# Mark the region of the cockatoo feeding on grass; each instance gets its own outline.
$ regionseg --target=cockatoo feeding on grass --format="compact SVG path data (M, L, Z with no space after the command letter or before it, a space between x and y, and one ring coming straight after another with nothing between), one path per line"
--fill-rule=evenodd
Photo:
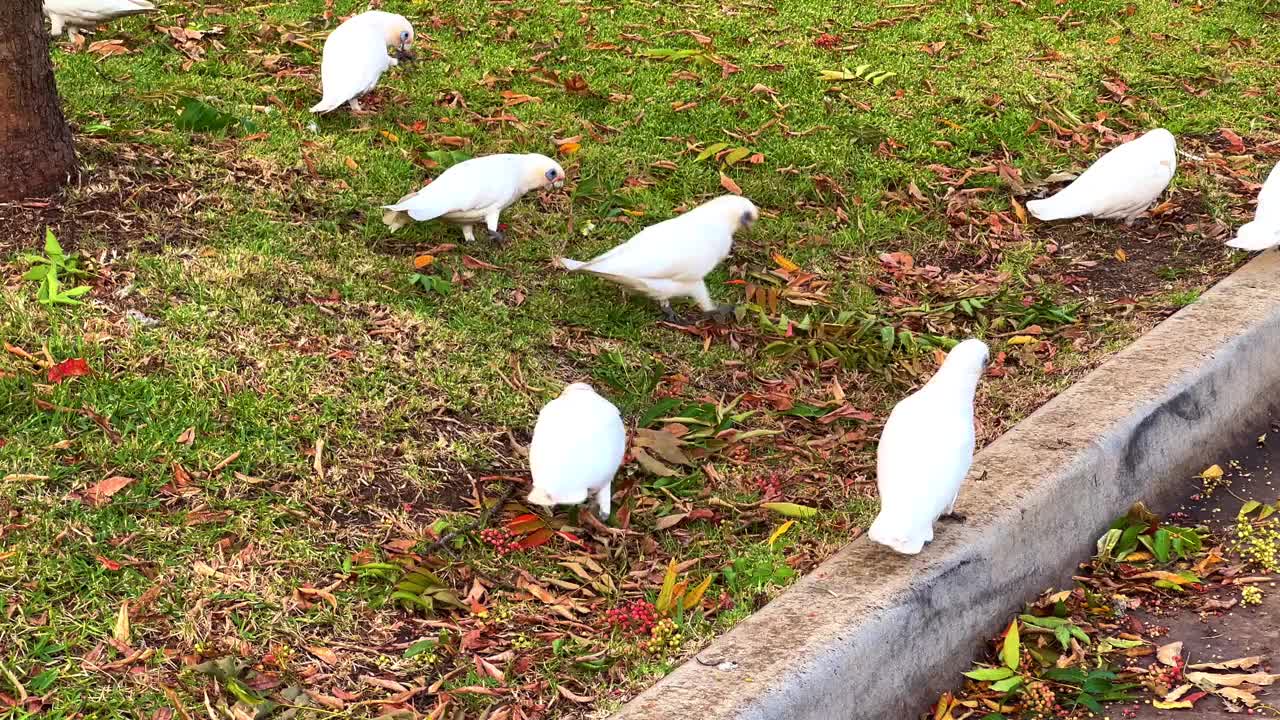
M426 221L438 218L461 225L464 238L469 242L475 241L474 226L483 222L494 239L503 243L505 236L499 229L500 213L530 191L548 187L563 188L565 174L563 168L551 158L538 154L499 154L470 159L449 168L435 180L420 190L404 197L396 204L384 206L383 221L393 232L408 224L410 220Z
M1236 237L1227 243L1228 246L1249 251L1259 251L1280 245L1280 162L1270 172L1259 193L1257 208L1254 220L1240 227Z
M1168 186L1174 175L1176 167L1176 139L1166 129L1155 129L1132 141L1114 148L1102 156L1070 184L1051 197L1027 202L1027 210L1038 219L1046 221L1087 216L1102 219L1120 219L1129 225L1146 210Z
M123 17L155 11L157 6L145 0L44 0L43 7L44 14L51 20L51 34L56 37L62 34L65 28L73 38L81 28L90 28Z
M672 298L691 297L705 313L726 317L734 308L729 305L717 306L711 298L704 278L730 253L735 232L752 225L759 218L759 211L749 199L725 194L672 219L647 227L628 241L597 257L586 262L565 258L559 261L569 271L590 273L646 295L658 302L667 318L673 322L676 318L670 304Z
M583 382L568 386L539 413L529 451L529 459L533 485L527 501L542 506L582 503L594 495L599 516L606 521L611 513L611 482L623 460L626 444L626 433L618 409Z
M358 98L374 88L385 71L400 62L387 54L387 47L395 48L400 55L406 54L414 39L414 31L407 19L400 15L379 11L369 11L351 17L336 28L325 41L321 69L323 99L310 110L314 113L327 113L348 102L354 112L362 112Z
M867 533L870 539L903 554L918 555L926 542L933 540L933 524L941 515L953 513L960 486L971 466L975 447L974 400L977 385L984 372L989 355L988 347L980 340L970 339L955 346L933 378L921 389L899 403L892 411L880 438L877 455L877 481L882 509Z

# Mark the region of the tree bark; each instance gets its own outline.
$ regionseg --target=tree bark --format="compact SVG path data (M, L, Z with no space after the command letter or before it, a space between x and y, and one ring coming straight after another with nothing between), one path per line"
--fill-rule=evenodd
M0 0L0 201L49 196L65 185L77 166L71 132L60 107L49 51L49 39L44 27L41 0Z

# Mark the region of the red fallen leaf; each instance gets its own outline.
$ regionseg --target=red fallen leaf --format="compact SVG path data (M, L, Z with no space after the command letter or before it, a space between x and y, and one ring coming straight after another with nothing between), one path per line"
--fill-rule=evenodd
M518 535L524 535L545 527L545 522L539 515L528 513L517 517L507 523L506 526L507 530Z
M112 476L84 490L82 497L86 503L93 506L100 506L113 495L134 482L134 478L122 476Z
M723 173L720 174L720 183L723 188L729 192L736 195L742 195L742 191L736 182Z
M111 571L117 571L121 570L123 566L119 563L115 561L100 555L96 556L97 561L107 569Z
M86 361L81 358L75 358L66 360L49 368L48 373L48 382L58 384L68 377L76 377L88 375L92 372Z
M568 541L583 547L586 547L586 543L572 533L565 531L557 531L557 535Z
M555 531L549 528L544 527L529 534L516 544L517 549L525 550L538 547L547 543L556 535Z
M1229 150L1233 153L1238 154L1244 154L1245 148L1242 138L1236 133L1228 129L1223 128L1220 132L1222 138L1230 144Z

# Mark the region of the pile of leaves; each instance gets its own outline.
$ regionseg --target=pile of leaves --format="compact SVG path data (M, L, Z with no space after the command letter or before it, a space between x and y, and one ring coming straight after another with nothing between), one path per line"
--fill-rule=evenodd
M1182 527L1164 522L1138 503L1098 540L1097 554L1080 568L1074 589L1047 592L1020 614L993 643L988 659L964 674L968 680L958 692L944 694L932 709L932 720L1025 720L1045 718L1080 718L1104 716L1106 704L1145 701L1159 709L1203 709L1210 698L1220 699L1229 712L1249 712L1263 705L1258 695L1280 678L1265 670L1267 657L1253 656L1212 663L1186 664L1182 642L1160 643L1164 628L1141 621L1138 612L1159 616L1180 610L1220 614L1241 600L1222 601L1209 595L1227 592L1246 598L1258 578L1248 576L1256 566L1246 559L1231 560L1226 547L1204 528ZM1119 706L1113 710L1122 717L1131 717L1132 710Z

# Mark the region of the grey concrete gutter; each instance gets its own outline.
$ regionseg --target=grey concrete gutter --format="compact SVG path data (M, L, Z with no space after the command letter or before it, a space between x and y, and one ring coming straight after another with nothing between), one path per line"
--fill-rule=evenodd
M901 558L863 539L856 540L765 607L614 715L613 720L688 718L699 720L906 720L925 710L931 695L953 686L983 640L997 633L1003 620L1048 586L1065 581L1113 519L1135 501L1163 502L1184 491L1203 460L1227 449L1239 434L1280 408L1280 253L1270 252L1254 260L1029 417L979 453L957 510L967 516L966 524L939 523L934 541L916 558Z

